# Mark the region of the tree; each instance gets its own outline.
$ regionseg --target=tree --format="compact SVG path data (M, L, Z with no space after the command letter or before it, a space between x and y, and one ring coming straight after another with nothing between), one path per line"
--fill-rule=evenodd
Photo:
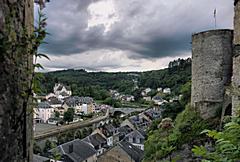
M205 161L220 162L234 162L239 161L240 157L240 118L238 117L229 122L224 126L224 130L221 132L219 132L215 130L206 130L201 133L206 133L208 137L213 139L214 141L213 148L214 148L211 152L210 150L203 146L195 146L192 150L197 156L201 156Z
M46 153L51 149L53 148L53 143L51 141L47 140L46 139L45 145L43 150L45 154Z
M0 144L1 148L0 155L0 161L8 162L13 161L23 162L28 161L32 161L32 114L27 110L31 110L31 96L25 95L31 93L28 91L31 83L31 76L33 69L33 59L30 51L31 43L26 41L26 38L33 34L33 30L32 26L33 22L33 0L27 0L14 1L10 0L1 0L0 3L0 60L0 83L1 81L0 90Z
M38 143L34 142L33 149L33 153L36 154L41 154L42 152L42 150L40 146L36 144Z
M67 122L72 122L74 117L74 109L73 108L69 108L64 114L64 121Z
M57 110L55 113L55 117L58 118L60 117L60 114Z

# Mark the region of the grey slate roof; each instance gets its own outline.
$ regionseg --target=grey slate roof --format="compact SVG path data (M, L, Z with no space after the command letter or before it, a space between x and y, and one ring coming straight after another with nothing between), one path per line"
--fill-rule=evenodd
M117 131L117 127L116 129L112 124L107 124L109 125L105 125L101 128L103 128L102 133L107 137L113 136L113 135L117 133L118 129Z
M93 99L90 97L84 97L72 96L70 97L69 97L65 99L65 103L70 107L73 107L77 105L84 104L88 104L93 102Z
M132 129L127 125L123 126L118 128L119 136L120 141L122 139L128 134L132 131L134 130Z
M45 101L44 102L40 102L37 107L38 108L52 108L50 104L48 103L50 102Z
M140 149L126 141L122 141L117 144L136 162L141 162L143 160L144 152Z
M62 104L62 102L55 97L50 97L48 100L49 104L51 105L55 105Z
M138 139L136 138L140 139L140 143L143 144L144 144L144 140L145 138L143 134L137 130L135 130L126 135L126 138L129 138ZM133 141L133 143L136 143L136 141Z
M79 139L75 139L75 140L68 142L58 146L58 147L53 149L49 151L51 153L55 151L53 150L57 150L61 155L64 155L69 159L67 160L72 159L69 161L76 162L81 162L89 158L90 157L94 156L96 154L96 150L89 144L88 143L83 141ZM70 147L72 147L72 151L71 153Z
M60 95L65 96L69 96L69 94L64 91L65 92L61 92Z
M83 139L83 141L84 141L91 144L95 147L101 145L102 146L107 143L106 139L103 137L98 133L95 134L91 135L90 135Z
M50 160L50 159L45 157L34 154L33 157L33 162L45 162Z

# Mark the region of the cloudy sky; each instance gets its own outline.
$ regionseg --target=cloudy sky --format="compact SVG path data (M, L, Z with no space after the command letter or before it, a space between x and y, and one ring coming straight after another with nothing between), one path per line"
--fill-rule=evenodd
M158 69L166 67L170 61L179 58L186 58L191 56L191 34L205 30L214 29L214 16L213 12L216 7L217 11L217 28L232 28L233 20L233 0L51 0L43 11L45 12L48 18L48 25L47 29L50 34L45 40L50 44L42 46L40 50L49 55L52 61L39 60L45 67L47 71L66 69L72 68L77 69L86 69L90 71L142 71Z

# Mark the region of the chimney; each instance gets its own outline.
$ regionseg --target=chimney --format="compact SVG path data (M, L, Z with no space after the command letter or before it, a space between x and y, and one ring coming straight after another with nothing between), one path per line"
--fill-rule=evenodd
M72 142L69 146L69 153L72 153L73 151L73 144Z

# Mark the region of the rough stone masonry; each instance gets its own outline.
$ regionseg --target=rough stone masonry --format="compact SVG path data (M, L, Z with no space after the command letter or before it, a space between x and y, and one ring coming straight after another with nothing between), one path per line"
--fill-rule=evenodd
M191 105L197 108L203 118L206 119L216 116L217 111L222 109L222 107L226 101L225 100L225 87L231 83L232 69L232 50L233 30L213 30L199 33L192 35L192 86L191 101Z
M240 4L239 0L234 0L234 9L235 13L234 18L234 33L230 30L215 30L198 33L192 36L192 84L191 105L196 108L204 119L208 119L216 116L218 112L222 110L222 115L224 115L228 106L233 110L229 110L231 111L233 116L239 115L240 103Z

